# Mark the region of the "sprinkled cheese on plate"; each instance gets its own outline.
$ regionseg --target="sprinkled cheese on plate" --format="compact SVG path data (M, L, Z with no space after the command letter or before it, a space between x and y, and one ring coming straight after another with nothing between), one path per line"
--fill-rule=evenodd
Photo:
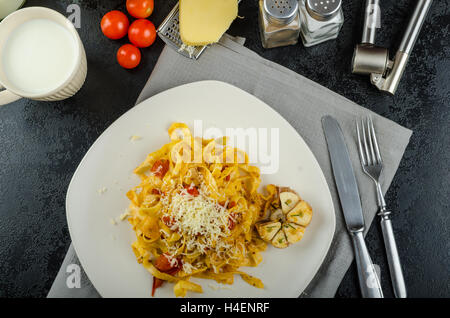
M124 220L130 215L128 211L126 212L125 212L121 214L120 215L119 217L122 222Z
M130 137L130 140L133 141L137 141L143 138L140 136L134 135Z
M96 191L100 194L104 194L107 190L107 188L105 187L103 187L99 189Z

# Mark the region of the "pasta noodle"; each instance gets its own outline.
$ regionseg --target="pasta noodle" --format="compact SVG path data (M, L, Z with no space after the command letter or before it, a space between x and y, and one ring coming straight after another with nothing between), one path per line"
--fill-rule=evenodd
M273 186L268 186L268 195L264 196L256 191L261 183L259 168L249 165L247 154L238 149L227 146L227 139L209 140L193 137L187 125L180 123L173 123L168 130L170 142L151 154L133 171L140 177L141 183L126 193L130 201L129 212L129 220L138 239L131 245L137 259L154 277L153 292L165 281L175 283L174 292L176 296L185 296L187 291L202 292L201 286L188 280L192 277L211 279L224 284L233 284L235 274L240 275L244 281L258 288L264 288L262 281L238 270L242 266L257 266L262 260L260 253L266 249L267 243L262 241L255 229L255 223L260 221L275 193Z

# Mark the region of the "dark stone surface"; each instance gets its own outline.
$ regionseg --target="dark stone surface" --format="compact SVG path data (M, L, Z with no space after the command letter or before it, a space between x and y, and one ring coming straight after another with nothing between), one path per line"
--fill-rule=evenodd
M89 70L86 83L77 95L65 101L50 103L22 100L0 108L0 296L19 297L42 297L46 296L70 243L64 208L66 190L72 175L85 152L106 127L132 106L151 72L164 44L159 40L150 48L142 50L143 56L141 65L133 71L126 71L117 65L114 52L127 40L111 41L102 36L99 25L102 14L113 9L124 9L125 0L103 1L98 0L76 1L28 0L26 6L47 6L65 14L68 4L77 3L81 6L81 27L79 31L87 52ZM246 37L248 47L265 57L285 66L414 131L410 144L387 196L388 205L394 211L393 224L410 297L450 297L450 224L449 220L450 184L449 160L450 156L450 47L449 42L450 0L435 1L415 48L398 91L395 97L383 95L370 85L368 78L350 74L349 69L353 48L360 38L362 1L344 1L345 23L338 39L315 47L305 48L301 45L268 50L261 48L257 26L257 0L243 0L238 14L245 18L234 21L229 33ZM378 44L396 49L412 10L413 0L383 1L382 28L378 35ZM368 233L367 243L375 264L381 265L383 286L386 296L392 296L384 249L379 225L376 221ZM337 297L358 297L359 293L354 263L346 275L337 293ZM156 10L150 19L158 26L173 6L176 0L155 0Z

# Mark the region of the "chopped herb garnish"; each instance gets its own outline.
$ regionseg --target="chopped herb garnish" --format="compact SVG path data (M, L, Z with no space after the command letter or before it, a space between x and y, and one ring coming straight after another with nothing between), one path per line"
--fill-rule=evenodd
M289 200L285 201L285 204L288 205L292 203L292 200L288 199Z

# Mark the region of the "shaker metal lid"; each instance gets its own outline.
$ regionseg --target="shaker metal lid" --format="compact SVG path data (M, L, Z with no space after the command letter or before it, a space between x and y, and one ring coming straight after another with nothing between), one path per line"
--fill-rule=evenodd
M308 12L311 16L317 20L321 21L325 21L329 20L334 17L338 13L341 6L341 0L306 0L306 8Z
M298 12L298 0L264 0L264 9L269 19L270 19L282 24L288 24L294 19Z

